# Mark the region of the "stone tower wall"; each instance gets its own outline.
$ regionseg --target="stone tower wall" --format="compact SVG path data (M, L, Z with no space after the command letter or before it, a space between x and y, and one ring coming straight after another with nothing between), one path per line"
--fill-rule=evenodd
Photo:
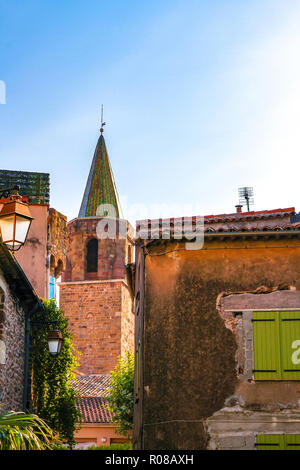
M98 239L96 229L101 217L87 217L75 219L69 223L68 228L67 259L66 270L63 275L63 281L60 285L60 306L68 318L74 344L81 354L79 371L85 375L109 373L115 366L119 355L124 355L126 350L133 350L134 336L134 314L132 310L132 300L125 278L125 265L133 260L133 250L131 238L128 234L124 238L119 236L120 221L117 220L117 239ZM87 253L86 247L89 240L94 238L98 240L98 272L87 273L86 257Z
M99 240L96 232L98 223L104 220L100 217L87 217L72 220L68 225L67 259L66 268L62 281L79 281L95 279L99 280L116 279L124 279L125 275L125 266L128 262L128 247L132 251L132 227L128 224L128 231L124 238L120 234L120 230L124 230L124 223L126 231L126 221L116 221L116 238L112 239L108 238ZM98 271L97 273L86 273L86 253L88 241L94 238L98 239Z

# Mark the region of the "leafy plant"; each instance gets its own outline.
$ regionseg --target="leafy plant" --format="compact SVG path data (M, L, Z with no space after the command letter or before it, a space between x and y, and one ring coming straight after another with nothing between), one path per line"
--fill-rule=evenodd
M133 425L134 390L134 355L127 350L125 358L119 357L117 366L115 368L111 373L111 384L106 397L107 403L106 408L113 413L113 423L117 425L118 432L129 438Z
M94 446L94 445L87 448L87 450L132 450L132 443L128 442L129 443L123 443L113 444L106 446Z
M51 444L54 439L53 433L47 424L37 416L33 414L26 414L22 412L14 412L13 411L0 415L0 450L42 450L51 449Z
M44 419L53 430L59 434L61 440L66 441L71 449L75 445L74 434L76 428L76 424L80 422L81 416L75 405L75 392L71 385L71 381L74 377L73 370L78 366L78 355L72 345L71 338L71 334L68 327L68 319L64 317L63 311L58 308L53 300L44 300L45 311L36 314L34 318L31 336L32 344L31 356L32 370L32 403L33 409L40 417ZM53 321L62 333L63 338L63 342L59 356L54 357L49 354L47 338L48 332L53 326Z

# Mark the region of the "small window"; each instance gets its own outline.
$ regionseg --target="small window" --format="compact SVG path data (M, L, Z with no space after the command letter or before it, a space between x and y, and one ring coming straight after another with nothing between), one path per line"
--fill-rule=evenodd
M49 278L49 299L55 299L55 279L54 277L50 275Z
M96 239L91 239L87 244L87 271L88 273L97 272L98 270L98 240Z
M254 378L265 380L284 380L289 379L300 380L300 311L281 311L279 312L254 312L252 321L253 323L254 347Z
M257 435L256 446L258 450L300 450L300 435L280 435Z

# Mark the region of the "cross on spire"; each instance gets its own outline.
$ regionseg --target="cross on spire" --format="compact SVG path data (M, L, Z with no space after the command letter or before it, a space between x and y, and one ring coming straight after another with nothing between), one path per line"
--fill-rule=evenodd
M101 135L104 131L103 126L106 125L106 122L103 121L103 103L101 106L101 127L100 129Z

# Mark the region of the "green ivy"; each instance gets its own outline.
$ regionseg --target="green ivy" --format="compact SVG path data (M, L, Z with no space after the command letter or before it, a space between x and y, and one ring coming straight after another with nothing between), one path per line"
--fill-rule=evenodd
M123 443L113 444L105 446L106 445L100 446L96 446L94 445L87 448L86 450L132 450L132 443L128 442L129 443Z
M71 385L71 381L74 377L73 371L78 365L78 360L79 356L73 346L71 341L72 337L68 325L68 320L64 315L63 311L58 308L53 300L43 300L45 310L34 315L32 320L31 337L32 395L32 406L35 413L40 417L45 420L52 430L59 434L61 440L66 441L71 449L75 445L74 434L76 428L76 424L81 421L81 416L75 405L75 392ZM63 337L63 342L59 356L51 356L48 349L47 334L52 327L54 326L45 322L55 322Z
M134 355L127 350L125 358L119 357L117 366L115 368L111 373L111 384L106 398L108 404L106 405L107 409L113 413L113 423L117 425L117 431L125 436L129 438L131 432L133 427L134 390Z

